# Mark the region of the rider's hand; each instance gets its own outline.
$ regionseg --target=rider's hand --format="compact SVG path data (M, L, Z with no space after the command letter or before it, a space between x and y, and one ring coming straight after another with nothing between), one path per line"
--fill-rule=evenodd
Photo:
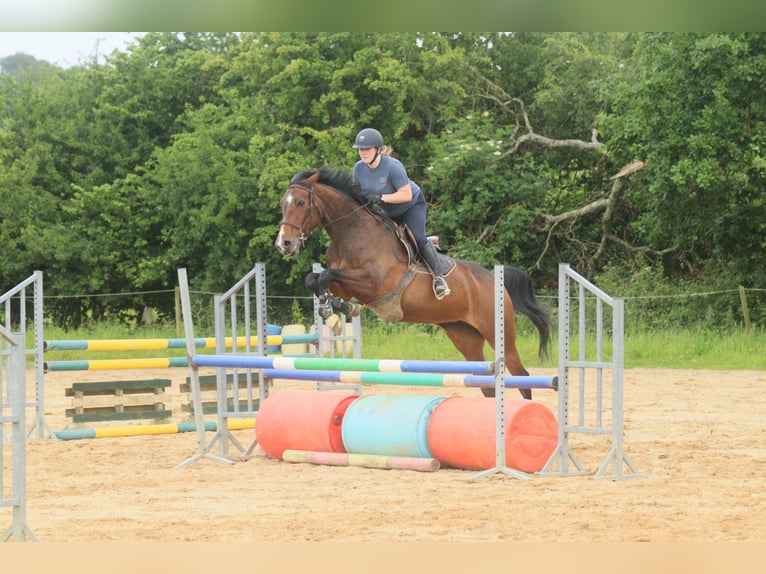
M382 199L382 195L378 194L368 195L368 200L370 204L375 205L380 205L383 203Z

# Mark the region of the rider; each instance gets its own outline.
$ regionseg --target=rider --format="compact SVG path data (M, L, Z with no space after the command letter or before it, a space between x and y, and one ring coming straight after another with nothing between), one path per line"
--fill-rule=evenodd
M357 134L353 147L358 150L360 160L354 165L353 178L372 202L380 203L384 213L398 223L407 225L416 239L419 248L433 276L433 290L438 301L452 293L443 276L450 266L444 267L433 243L426 237L425 230L427 207L424 194L419 186L408 177L405 167L400 161L390 156L380 132L372 128L364 128Z

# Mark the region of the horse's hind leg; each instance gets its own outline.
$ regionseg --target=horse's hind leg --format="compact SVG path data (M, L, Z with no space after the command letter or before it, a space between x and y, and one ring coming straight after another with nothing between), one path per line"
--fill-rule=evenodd
M529 372L524 367L522 363L516 347L516 341L515 322L512 304L509 298L506 298L506 309L504 339L504 356L505 368L511 375L518 376L528 376ZM473 331L477 337L481 337L482 359L478 359L483 361L483 346L485 339L494 350L495 337L494 320L494 315L491 313L487 314L491 320L482 321L480 325L481 330L462 324ZM531 389L525 388L520 388L519 392L524 399L532 399ZM485 396L490 397L495 397L495 388L483 388L482 391Z
M439 325L443 328L455 347L464 357L467 361L484 361L484 347L485 339L483 335L472 326L466 323L457 322ZM482 388L481 390L485 397L495 397L495 392L494 388Z
M524 367L521 362L520 358L513 339L510 340L506 339L504 356L505 366L511 375L520 376L529 376L529 372ZM531 400L532 396L531 388L520 388L519 391L521 395L524 399Z

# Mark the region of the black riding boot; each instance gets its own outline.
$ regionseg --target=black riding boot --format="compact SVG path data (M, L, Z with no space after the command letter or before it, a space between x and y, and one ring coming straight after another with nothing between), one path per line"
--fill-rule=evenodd
M451 290L443 276L444 271L442 268L442 263L439 255L431 241L427 241L421 251L423 257L433 276L433 288L434 294L437 300L441 300L450 294Z

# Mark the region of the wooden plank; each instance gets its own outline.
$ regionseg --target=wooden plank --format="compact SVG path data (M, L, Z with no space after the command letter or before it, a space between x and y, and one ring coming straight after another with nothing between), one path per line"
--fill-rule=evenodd
M66 409L66 415L76 422L116 421L145 419L162 420L172 417L172 410L165 409L165 405L161 400L166 388L171 387L172 381L168 379L143 379L138 380L103 381L93 382L77 382L65 391L66 396L73 396L73 409Z
M165 405L162 403L152 403L148 404L144 403L145 404L123 405L102 405L82 407L76 407L73 409L66 409L67 416L73 414L92 413L128 412L134 412L153 411L157 412L165 410Z
M218 410L217 405L217 401L203 401L202 405L204 414L217 414ZM193 403L185 403L181 405L182 412L194 413ZM241 399L239 403L240 407L240 411L247 411L248 406L246 399ZM234 404L233 399L229 398L227 402L227 411L233 411ZM253 402L253 406L254 410L258 410L259 400L255 399Z
M199 377L202 402L202 409L204 414L217 414L218 410L217 405L217 382L216 375L205 375ZM180 392L187 394L188 401L182 404L181 407L183 412L194 413L193 405L191 399L191 392L190 377L186 377L186 383L180 384ZM227 410L232 411L234 406L234 378L232 373L228 373L226 377L227 383ZM244 390L247 379L247 373L238 373L237 379L240 385L239 389ZM247 399L240 399L239 403L241 411L247 411ZM254 385L258 384L258 374L253 372L252 376ZM258 409L258 398L253 399L254 410Z
M203 375L199 377L200 383L200 389L215 389L217 385L216 375ZM186 377L186 382L181 385L181 392L191 392L190 385L190 377ZM226 377L227 385L227 389L232 389L234 380L232 373L228 373ZM238 381L241 385L247 383L247 373L238 373ZM252 373L252 379L254 383L257 383L258 379L257 373Z
M125 407L137 405L155 404L162 405L161 396L152 394L149 395L144 394L140 395L108 396L91 396L84 399L73 398L73 406L76 407L80 406L85 407Z
M172 418L172 410L146 410L144 411L110 412L85 412L81 414L73 414L72 417L74 423L117 421L122 421L146 419L161 420Z
M88 382L74 382L71 387L72 391L81 391L85 392L122 390L126 392L136 391L140 392L157 388L170 388L172 383L170 379L149 379L147 380L124 380L110 381Z

